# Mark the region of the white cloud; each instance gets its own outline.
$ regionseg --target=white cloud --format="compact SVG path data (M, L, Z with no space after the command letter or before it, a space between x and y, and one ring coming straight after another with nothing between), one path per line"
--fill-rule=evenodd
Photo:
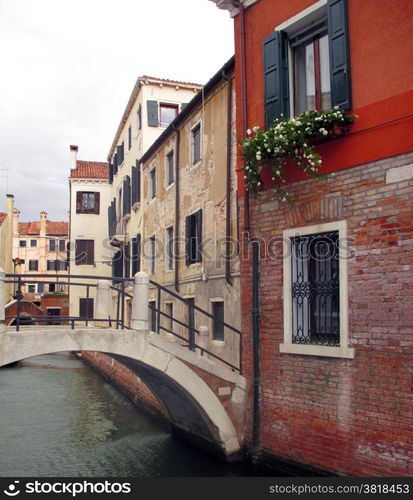
M80 159L104 161L137 76L144 74L179 80L204 83L220 68L233 53L233 26L228 14L217 9L214 3L204 0L0 0L0 45L2 49L2 77L0 81L0 168L8 170L8 191L15 195L15 204L20 209L22 220L37 220L40 210L46 210L53 221L67 218L68 203L69 145L78 143ZM0 193L3 203L6 187L4 171L0 170Z

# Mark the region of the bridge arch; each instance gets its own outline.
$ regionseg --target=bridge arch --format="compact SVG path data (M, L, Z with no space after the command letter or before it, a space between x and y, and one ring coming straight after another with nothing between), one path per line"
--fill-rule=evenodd
M186 363L168 351L168 340L162 338L157 334L133 330L118 330L107 328L78 328L73 330L66 327L31 327L27 326L17 332L10 330L0 335L0 366L34 356L63 351L98 351L111 355L134 371L152 391L166 411L173 426L177 429L205 444L229 458L237 456L241 450L240 440L233 422L220 400L206 382Z

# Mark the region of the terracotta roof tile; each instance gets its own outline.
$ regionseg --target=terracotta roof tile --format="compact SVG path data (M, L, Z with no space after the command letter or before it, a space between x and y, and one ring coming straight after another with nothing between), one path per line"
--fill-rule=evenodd
M1 225L7 216L7 214L3 212L0 212L0 225Z
M47 228L46 232L47 234L56 235L68 235L68 222L62 221L55 222L47 221Z
M146 75L139 77L139 80L154 80L157 82L163 82L171 84L193 86L202 88L203 86L202 84L190 82L178 81L169 79L154 77Z
M46 230L46 234L53 235L62 235L60 236L68 235L68 222L62 221L57 222L47 221ZM32 222L19 222L19 235L40 235L40 221L34 221Z
M104 179L108 179L109 175L109 167L108 163L104 162L97 162L77 160L76 165L76 169L72 169L70 174L70 178L89 178Z

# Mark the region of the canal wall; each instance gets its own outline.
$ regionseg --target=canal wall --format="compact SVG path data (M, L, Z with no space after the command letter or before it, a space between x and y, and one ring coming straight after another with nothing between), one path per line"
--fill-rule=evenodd
M109 355L100 352L92 351L81 351L81 357L90 367L101 375L111 383L130 399L134 404L159 420L166 421L167 419L165 412L154 395L150 390L135 373Z

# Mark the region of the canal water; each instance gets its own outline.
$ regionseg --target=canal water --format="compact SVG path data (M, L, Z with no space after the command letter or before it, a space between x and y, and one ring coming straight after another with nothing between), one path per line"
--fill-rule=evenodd
M271 471L258 469L247 463L225 463L184 444L170 435L167 429L154 419L141 411L119 392L71 353L61 353L30 358L21 362L18 367L0 368L0 477L25 477L29 476L88 477L144 477L231 476L286 475Z

